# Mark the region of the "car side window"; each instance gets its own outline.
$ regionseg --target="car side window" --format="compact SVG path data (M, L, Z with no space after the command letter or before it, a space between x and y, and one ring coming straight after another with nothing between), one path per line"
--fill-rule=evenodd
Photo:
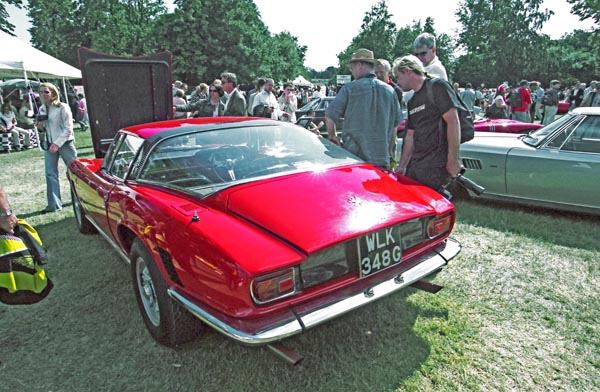
M581 122L582 121L578 120L572 122L554 135L553 136L551 141L546 144L546 148L557 149L564 149L563 145L568 138L573 132Z
M143 141L140 138L133 135L128 135L122 139L119 146L113 155L113 162L108 173L118 178L123 179L128 171L135 156Z
M600 116L588 116L579 125L571 135L568 141L563 146L562 150L567 151L573 151L591 153L600 153Z

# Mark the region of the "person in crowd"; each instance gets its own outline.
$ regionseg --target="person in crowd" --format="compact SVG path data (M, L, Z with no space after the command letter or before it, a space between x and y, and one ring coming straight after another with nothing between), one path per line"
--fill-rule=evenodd
M474 107L476 100L476 95L475 91L474 91L471 83L467 83L465 89L461 92L460 93L460 97L465 104L467 109L471 112L472 116L474 113Z
M585 99L587 95L591 92L596 90L596 87L598 82L594 80L590 81L589 85L584 91L584 99Z
M598 88L600 87L596 83L594 89L590 90L583 100L581 104L579 105L582 107L596 107L600 106L600 94L598 94Z
M194 90L191 95L189 99L188 103L193 104L199 101L199 100L206 99L210 96L208 91L209 87L206 83L200 83Z
M542 99L544 95L544 90L541 85L540 81L532 81L530 84L530 93L532 100L532 107L530 111L531 115L531 121L533 122L542 120Z
M248 102L247 107L247 111L249 116L253 116L253 114L251 110L254 106L254 100L258 94L260 94L263 90L266 80L263 78L258 78L256 81L255 88L249 92Z
M182 88L183 84L183 82L176 80L173 85L173 96L175 96L176 92Z
M401 87L392 80L391 75L391 66L389 62L385 59L378 59L375 68L375 73L377 78L381 81L390 85L394 90L398 98L399 103L402 105L403 91Z
M519 87L515 88L513 92L510 96L510 101L511 119L523 122L530 122L529 113L530 108L532 101L531 96L529 90L529 83L526 79L519 82ZM520 98L520 104L518 105L518 100L517 94Z
M394 90L398 99L401 109L403 108L403 92L402 88L393 81L391 77L391 66L389 62L385 59L378 59L375 68L375 73L377 78L381 81L391 86ZM397 142L397 137L403 138L405 134L405 129L396 135L390 142L391 158L390 156L392 166L395 166L396 162Z
M8 198L2 186L0 184L0 230L4 231L5 233L14 234L14 228L17 224L18 220L16 216L12 211L9 203Z
M485 89L482 84L482 87L478 87L475 91L475 94L476 98L474 104L474 106L478 106L482 108L485 112Z
M437 56L436 51L436 40L434 35L425 32L417 36L413 44L415 55L423 64L425 72L432 78L436 77L448 80L446 69Z
M175 111L194 111L194 117L219 117L225 115L225 104L221 101L221 97L225 94L222 87L211 84L208 89L208 93L210 94L209 98L201 100L193 104L179 105L175 106Z
M175 94L173 98L173 103L177 109L177 107L183 107L181 106L187 105L187 103L184 97L184 93L182 89L178 89ZM181 111L176 109L176 111L174 115L174 119L180 119L187 118L188 116L188 111Z
M222 87L225 93L225 107L224 116L245 116L246 112L246 101L243 94L237 89L237 77L235 74L228 72L223 72L221 76Z
M270 118L275 119L285 119L289 114L280 110L278 101L273 92L274 86L274 80L270 78L266 78L263 89L254 99L252 107L252 112L253 116Z
M459 158L460 135L461 129L457 110L461 105L450 84L440 79L429 79L426 72L418 58L411 54L395 60L393 68L398 84L405 90L414 90L414 95L408 105L408 130L403 142L402 153L396 172L409 177L439 192L443 186L448 183L451 177L455 177L461 169ZM440 122L442 118L447 125L446 137L440 137ZM428 91L429 87L433 98L432 103Z
M10 133L15 150L25 149L30 147L30 137L31 139L30 131L19 127L17 127L17 118L11 108L12 107L11 102L8 100L1 105L0 122L0 132L5 133ZM21 145L20 138L21 134L23 138L23 145Z
M78 101L78 105L81 116L80 124L81 130L85 131L89 125L89 119L87 107L87 102L85 97L83 93L78 93L77 95Z
M350 69L354 80L343 87L325 111L325 120L329 140L337 144L341 144L345 149L367 162L384 167L391 167L393 155L393 147L392 142L396 137L396 130L402 121L402 113L398 98L392 87L376 78L374 68L378 61L374 58L372 50L362 48L356 50L346 65ZM336 131L336 122L343 117L344 125L341 143Z
M559 95L560 87L560 81L556 80L552 80L550 83L550 87L545 92L541 102L544 106L544 112L542 124L546 125L554 121L556 115L558 110Z
M301 88L299 99L299 106L302 107L309 103L308 88L306 87L302 87L304 88Z
M504 95L506 91L503 86L499 86L497 89L492 101L486 110L486 117L492 119L507 119L507 114L508 106L505 99Z
M295 113L298 108L297 98L295 92L294 86L290 81L284 85L284 89L282 95L278 99L279 109L289 115L285 117L285 121L296 123L296 115Z
M39 130L45 132L46 137L45 166L45 170L47 190L47 206L43 209L43 213L58 211L62 209L62 202L60 192L58 165L58 159L61 157L67 168L71 160L77 157L74 138L72 114L67 104L63 103L59 100L59 92L56 86L50 83L42 83L39 88L42 105L40 108L40 116L45 117L46 119L38 121L37 126Z
M320 85L316 85L315 89L312 95L313 100L314 99L319 98L323 98L324 96L324 95L321 91L321 87Z
M17 117L17 126L26 129L34 129L35 125L33 118L33 112L31 108L31 105L28 99L24 99L19 109L19 113Z
M569 109L571 110L575 108L580 106L583 100L584 96L584 92L586 88L586 83L580 83L578 82L575 87L571 93L569 97L570 107Z
M200 100L194 103L183 104L175 105L175 112L194 112L194 117L214 117L223 116L225 111L225 104L221 101L221 97L225 95L222 86L218 86L214 85L209 86L209 98Z

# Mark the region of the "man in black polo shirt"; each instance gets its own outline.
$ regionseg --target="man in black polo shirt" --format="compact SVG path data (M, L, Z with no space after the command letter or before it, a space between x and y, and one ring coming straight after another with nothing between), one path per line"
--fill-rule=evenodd
M395 60L393 70L399 85L405 91L414 90L414 95L408 105L408 130L403 142L402 153L396 172L407 176L439 192L450 179L458 174L461 168L461 164L459 160L460 126L457 108L461 106L452 88L445 80L439 79L432 80L427 77L421 62L414 56L410 55ZM446 123L446 132L440 126L440 118Z

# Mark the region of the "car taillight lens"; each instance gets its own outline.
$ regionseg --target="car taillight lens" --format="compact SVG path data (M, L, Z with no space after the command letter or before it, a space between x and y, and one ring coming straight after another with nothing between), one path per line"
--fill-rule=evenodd
M252 296L256 303L262 304L292 295L296 292L296 275L294 267L286 270L256 278L252 283Z
M428 223L427 228L427 234L430 239L432 239L442 235L450 231L453 225L454 215L451 213L440 216L432 218Z

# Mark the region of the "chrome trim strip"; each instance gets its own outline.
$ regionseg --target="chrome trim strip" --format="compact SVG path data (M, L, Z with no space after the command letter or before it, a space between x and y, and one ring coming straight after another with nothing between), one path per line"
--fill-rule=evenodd
M395 292L439 270L460 252L461 246L457 241L448 238L444 249L431 255L411 269L404 272L400 275L378 284L368 289L370 295L365 295L366 291L358 293L304 315L299 315L299 320L294 320L285 324L272 327L253 334L240 331L221 321L189 299L174 287L168 288L168 294L176 301L198 318L219 332L241 343L249 345L262 345L283 339L302 332L306 329L311 328Z

